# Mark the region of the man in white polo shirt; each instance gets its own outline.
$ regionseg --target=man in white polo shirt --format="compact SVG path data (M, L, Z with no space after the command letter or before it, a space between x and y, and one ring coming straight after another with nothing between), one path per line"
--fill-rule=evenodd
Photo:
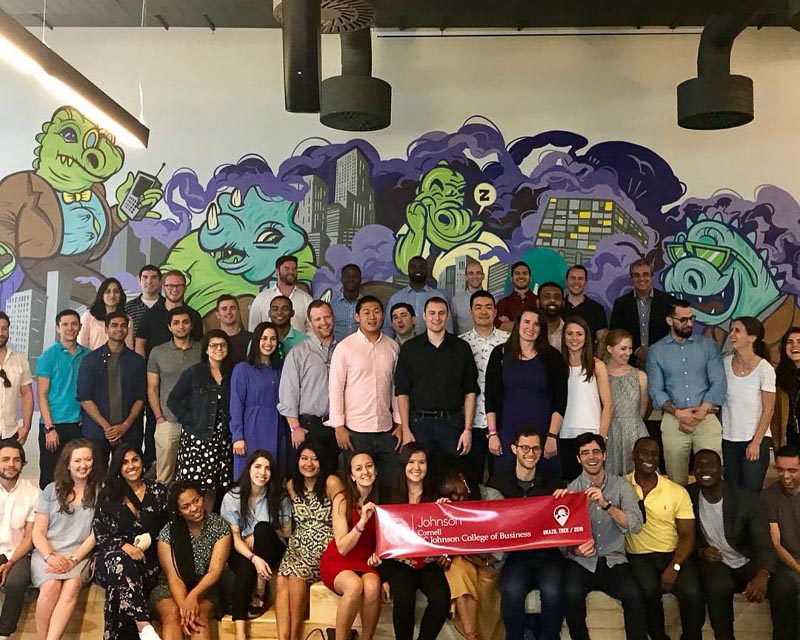
M12 351L7 345L9 337L10 321L6 313L0 311L0 441L15 438L23 445L26 441L31 427L34 403L33 397L31 372L27 360L22 354ZM18 427L17 420L17 399L21 403L22 425Z
M25 462L25 455L22 445L18 442L11 440L0 445L0 585L4 587L5 595L0 616L0 640L7 640L16 631L17 625L24 603L26 591L30 583L30 553L33 547L32 536L35 508L39 501L40 491L31 481L19 478Z
M252 332L260 322L270 320L269 313L271 301L276 297L284 296L290 299L294 313L291 324L295 331L306 333L307 310L312 298L309 294L296 286L298 261L294 255L280 256L276 261L275 270L277 280L274 286L263 289L255 298L250 306L248 322L248 329Z

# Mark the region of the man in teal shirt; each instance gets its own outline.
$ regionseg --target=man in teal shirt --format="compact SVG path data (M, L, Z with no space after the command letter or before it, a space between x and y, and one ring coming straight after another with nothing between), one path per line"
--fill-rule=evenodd
M270 321L276 326L278 335L279 345L279 352L282 359L285 358L286 354L295 346L307 338L306 332L296 330L291 324L292 319L295 314L292 301L289 297L280 295L275 297L270 303L269 312ZM258 333L258 327L255 327L255 333Z
M81 409L76 396L78 371L83 358L90 352L88 348L77 343L77 337L81 327L80 318L77 312L67 308L56 315L56 329L59 340L42 353L36 363L37 394L41 415L39 433L40 461L40 486L43 490L53 479L53 474L56 462L65 444L81 436L81 428L80 421Z

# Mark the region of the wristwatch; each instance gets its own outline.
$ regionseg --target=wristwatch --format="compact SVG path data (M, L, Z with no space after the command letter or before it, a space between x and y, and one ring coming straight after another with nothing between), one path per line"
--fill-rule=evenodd
M614 506L613 503L612 503L609 501L606 506L605 506L601 508L605 511L607 511Z
M44 431L46 434L55 431L55 426L51 424L45 424L44 427Z

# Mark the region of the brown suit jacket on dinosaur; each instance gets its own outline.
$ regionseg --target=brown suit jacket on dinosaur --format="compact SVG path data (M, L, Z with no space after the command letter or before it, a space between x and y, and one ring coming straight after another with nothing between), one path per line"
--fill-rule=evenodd
M96 291L93 285L74 282L75 277L94 277L102 280L104 276L86 265L103 256L124 224L116 214L116 206L110 207L106 199L105 188L102 183L94 184L91 189L101 202L107 223L104 231L97 244L88 251L68 256L60 254L63 238L63 218L59 202L59 193L33 171L23 171L8 176L0 182L0 241L9 245L16 255L17 262L25 274L20 290L35 288L46 290L48 272L57 271L72 280L72 298L85 304L90 304L95 300Z

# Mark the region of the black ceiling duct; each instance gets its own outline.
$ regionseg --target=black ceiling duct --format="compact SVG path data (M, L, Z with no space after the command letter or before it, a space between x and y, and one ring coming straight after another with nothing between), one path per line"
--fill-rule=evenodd
M360 30L340 33L341 47L342 75L324 79L321 85L320 120L324 125L335 129L349 131L372 131L388 127L391 122L391 87L387 82L371 76L372 68L372 56L370 28L365 28Z
M800 31L800 0L788 0L788 19L789 25L795 30Z
M313 113L320 112L320 69L321 11L320 0L285 0L283 8L283 19L282 23L285 105L286 110L290 112Z
M749 77L730 74L730 57L734 40L751 22L753 15L718 14L710 16L701 35L697 61L698 77L683 82L677 87L678 123L683 128L701 130L715 130L741 126L753 121L753 83Z

